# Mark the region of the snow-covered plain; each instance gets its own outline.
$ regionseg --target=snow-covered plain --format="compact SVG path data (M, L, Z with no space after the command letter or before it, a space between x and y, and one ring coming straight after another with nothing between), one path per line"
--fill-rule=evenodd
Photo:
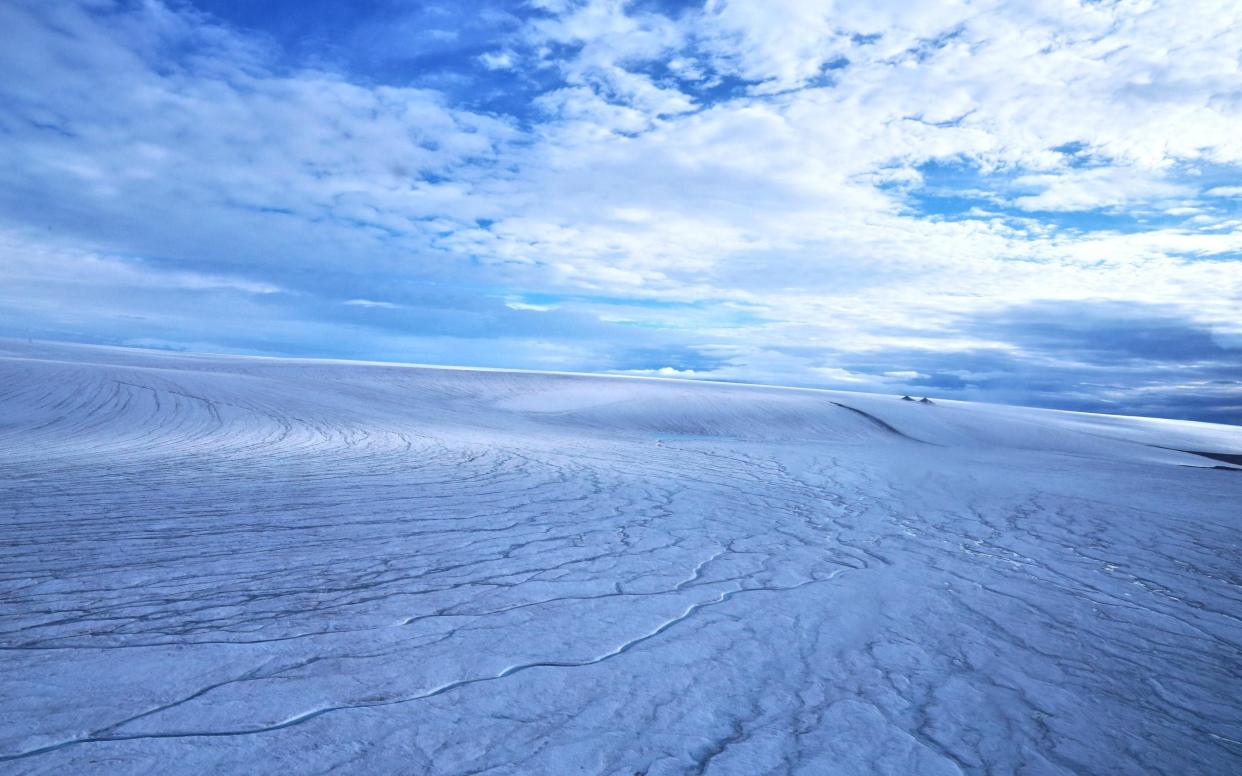
M0 341L0 772L11 773L813 774L1242 773L1242 470L1178 449L1242 455L1242 428L945 402L927 405L884 396L687 382L190 355Z

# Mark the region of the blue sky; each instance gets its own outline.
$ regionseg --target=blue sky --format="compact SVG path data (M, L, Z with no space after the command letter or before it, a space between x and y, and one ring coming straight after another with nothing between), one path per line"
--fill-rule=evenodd
M149 2L0 0L0 132L0 334L196 350L674 375L906 393L1242 423L1242 9L1234 2L805 2L794 0L679 2L329 2L325 0Z

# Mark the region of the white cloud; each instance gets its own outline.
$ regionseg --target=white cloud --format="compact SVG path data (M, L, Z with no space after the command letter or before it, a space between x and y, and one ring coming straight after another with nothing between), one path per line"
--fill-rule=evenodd
M874 379L866 375L857 374L841 368L835 367L813 367L810 371L822 378L835 383L866 383Z
M557 311L679 332L679 344L726 359L727 366L696 371L736 379L871 381L796 350L821 348L841 352L1005 346L959 328L970 316L1039 298L1169 305L1226 330L1242 327L1242 224L1202 197L1238 197L1242 186L1206 187L1207 171L1242 166L1241 9L1233 3L821 2L717 0L673 18L614 0L548 2L536 19L471 62L507 79L538 75L546 87L521 121L461 107L444 90L385 86L330 70L276 66L245 36L154 1L101 16L67 3L0 6L0 24L14 32L0 54L1 96L19 119L0 152L4 190L0 216L8 224L52 224L56 238L81 248L57 270L106 285L91 256L163 257L163 281L228 284L241 294L283 288L374 307L375 280L417 288L477 288L499 308L546 312L554 306L522 301L564 295ZM944 216L918 198L939 186L973 206ZM524 351L543 364L568 363L591 349L545 346ZM648 301L607 312L573 295ZM961 168L968 180L939 184L929 162ZM1176 228L1142 222L1162 215L1197 216ZM1061 219L1101 210L1125 223ZM25 235L31 246L55 242Z
M927 378L928 375L912 370L900 370L898 371L887 371L882 374L886 377L905 381L922 378Z
M479 56L479 60L488 70L504 70L512 68L514 65L513 57L509 52L503 51L497 51L495 52L487 52Z
M1062 172L1020 176L1014 182L1019 188L1036 189L1038 193L1016 198L1015 204L1025 210L1076 211L1189 196L1193 191L1188 185L1172 183L1150 173L1132 168L1104 167L1100 168L1070 170Z
M504 302L506 307L513 310L537 312L548 312L557 309L554 305L535 304L514 300Z
M285 290L269 282L241 277L155 267L137 258L103 254L70 247L50 245L27 233L0 230L0 285L8 285L10 289L30 284L71 284L88 287L105 287L113 289L165 289L177 291L206 291L221 290L261 296L281 293ZM9 301L16 302L19 297L11 296Z
M341 303L345 305L369 308L398 309L400 305L385 301L379 301L364 299L351 299Z
M620 374L625 374L643 376L674 377L691 377L700 376L704 374L703 372L691 369L679 369L672 367L667 366L656 369L642 369L616 370Z

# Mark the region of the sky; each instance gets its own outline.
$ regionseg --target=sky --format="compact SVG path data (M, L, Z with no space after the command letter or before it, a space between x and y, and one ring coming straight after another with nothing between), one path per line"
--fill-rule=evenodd
M0 335L187 350L675 376L873 391L1242 423L1242 3L1226 2L973 2L750 0L548 0L467 2L251 0L0 0Z

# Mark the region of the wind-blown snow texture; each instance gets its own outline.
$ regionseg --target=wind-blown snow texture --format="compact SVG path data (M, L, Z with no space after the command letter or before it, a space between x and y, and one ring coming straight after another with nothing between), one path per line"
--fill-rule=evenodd
M1238 773L1242 768L1242 472L1182 450L1242 454L1239 428L943 402L927 405L880 396L668 381L206 356L0 342L0 772L17 773L148 772L658 774Z

